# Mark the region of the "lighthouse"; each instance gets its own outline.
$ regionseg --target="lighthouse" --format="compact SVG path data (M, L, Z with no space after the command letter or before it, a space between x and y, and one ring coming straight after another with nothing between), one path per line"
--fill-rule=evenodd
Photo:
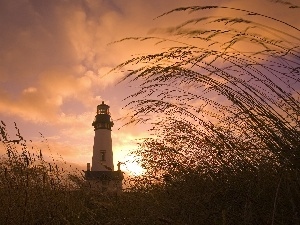
M95 133L94 136L93 153L92 158L92 165L89 163L87 163L87 171L85 171L85 177L88 182L91 188L100 190L103 192L115 192L120 193L122 189L123 174L118 164L118 170L114 171L113 157L112 142L111 134L113 125L110 114L109 109L110 107L103 102L97 106L96 114L92 125L94 128Z
M102 102L102 104L98 105L96 115L94 121L92 125L94 128L95 133L94 140L93 153L92 162L92 166L91 171L114 171L113 158L112 144L111 133L111 129L113 126L113 122L111 121L111 117L109 111L110 107Z

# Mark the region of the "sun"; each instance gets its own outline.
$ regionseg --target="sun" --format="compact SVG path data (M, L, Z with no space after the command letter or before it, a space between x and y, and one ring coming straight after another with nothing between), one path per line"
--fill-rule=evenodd
M127 156L124 157L124 162L122 166L122 170L125 172L129 172L127 173L134 176L139 176L143 174L145 171L145 169L137 162L136 157L127 155Z

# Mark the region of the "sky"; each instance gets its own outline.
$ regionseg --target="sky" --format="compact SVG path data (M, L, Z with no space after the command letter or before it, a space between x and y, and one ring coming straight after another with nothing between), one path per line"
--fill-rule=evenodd
M198 5L215 4L227 6L236 6L266 13L271 16L283 18L288 22L295 24L299 23L296 12L288 15L283 14L281 8L289 6L284 2L276 3L270 1L222 0L203 1L197 0L53 0L46 1L35 0L0 0L0 120L5 122L13 139L14 136L14 121L26 139L30 139L48 154L61 155L65 161L75 164L80 168L85 168L87 161L91 163L94 133L92 125L97 105L103 101L110 106L111 115L115 123L112 134L115 168L118 161L127 161L132 159L128 152L136 148L136 140L148 136L147 130L141 126L129 126L123 127L123 122L118 119L126 115L125 103L123 99L135 89L126 83L116 84L125 75L121 72L109 74L106 73L130 57L136 52L153 50L148 46L144 46L143 50L135 49L135 43L131 42L111 43L126 37L149 35L154 28L166 27L178 20L187 18L174 15L153 20L163 13L177 7ZM138 167L129 162L121 168L126 171L136 171Z

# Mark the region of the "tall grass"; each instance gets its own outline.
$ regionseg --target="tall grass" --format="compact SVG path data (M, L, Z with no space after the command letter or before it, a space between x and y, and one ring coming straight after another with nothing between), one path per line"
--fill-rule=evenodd
M41 149L36 149L33 144L28 144L21 134L16 125L16 132L17 140L12 140L7 133L5 123L1 120L0 132L1 130L1 136L0 140L6 151L6 156L1 157L0 172L0 208L1 212L0 217L0 224L91 224L95 224L93 216L90 211L88 202L90 198L90 194L88 189L84 189L83 180L80 174L76 171L68 172L66 168L60 166L52 159L47 161L45 160Z
M149 130L155 137L146 139L133 154L138 156L139 161L146 171L143 177L136 178L133 190L149 192L160 190L157 199L160 207L165 209L171 224L175 221L187 222L192 224L300 224L300 200L299 188L300 152L300 125L299 121L300 109L299 93L300 83L299 71L300 65L299 28L280 19L244 9L219 6L195 6L178 8L164 14L156 19L162 19L175 13L180 14L188 12L195 15L193 19L165 28L155 29L157 36L124 38L120 42L129 41L154 43L155 46L163 46L156 53L137 55L117 67L114 71L128 71L122 81L132 83L140 89L125 99L128 103L126 107L131 110L127 124L148 123L153 127ZM220 14L212 16L206 12L214 11L216 8ZM284 10L298 10L296 6L282 9ZM168 207L176 212L168 212Z
M174 38L154 37L127 38L120 41L133 39L143 42L156 39L158 45L166 42L172 46L154 54L138 56L127 61L115 69L135 68L128 72L124 79L131 82L138 82L140 90L128 97L129 101L127 106L132 112L129 123L150 121L153 126L151 131L162 139L152 148L161 148L160 145L174 148L174 153L182 151L186 155L186 150L198 155L199 160L203 159L203 163L213 160L216 166L230 164L230 168L239 168L243 162L245 167L256 167L261 163L269 163L299 170L300 160L299 88L300 84L299 71L300 60L299 53L299 29L279 19L242 9L217 6L179 8L161 15L165 16L176 12L187 11L201 15L206 10L221 9L227 11L239 11L243 13L240 17L202 16L163 30L168 36ZM151 146L157 139L145 140L144 145ZM279 27L269 26L272 22ZM287 29L279 29L284 25ZM286 32L281 30L290 30Z

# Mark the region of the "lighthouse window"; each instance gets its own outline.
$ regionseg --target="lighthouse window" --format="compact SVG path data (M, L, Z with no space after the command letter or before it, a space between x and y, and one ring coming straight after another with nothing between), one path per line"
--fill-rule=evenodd
M101 161L105 161L106 160L105 157L105 150L101 150L100 153L100 159Z
M109 109L107 108L99 108L101 107L97 108L97 114L109 114Z

